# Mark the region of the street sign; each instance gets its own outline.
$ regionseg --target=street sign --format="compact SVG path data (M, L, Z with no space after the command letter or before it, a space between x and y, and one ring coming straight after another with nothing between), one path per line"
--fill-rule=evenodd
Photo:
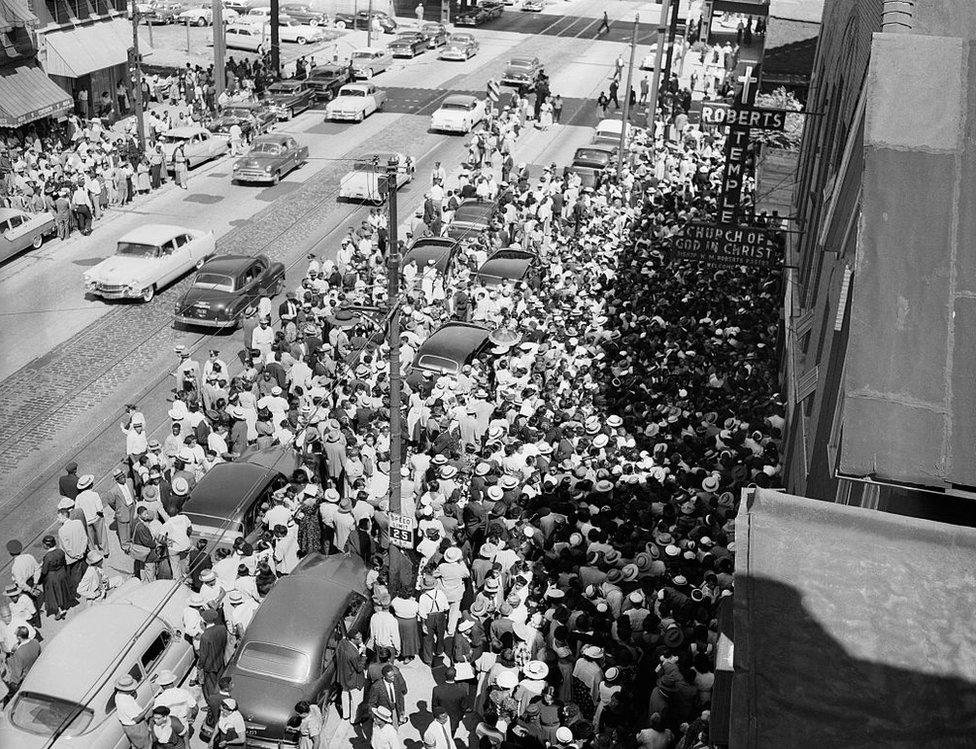
M724 126L735 126L753 128L761 130L780 131L784 130L787 111L761 108L734 108L723 101L702 101L701 106L701 123L706 124Z
M493 79L489 79L487 82L487 95L492 104L497 104L500 96L500 86L498 82Z
M389 529L391 543L402 548L410 549L414 548L414 528L415 520L402 514L390 512L389 517L390 522Z
M781 266L784 257L782 239L778 229L763 227L755 227L720 224L688 223L680 234L672 239L671 258L697 261L720 267L732 267L745 266L767 268L777 268Z

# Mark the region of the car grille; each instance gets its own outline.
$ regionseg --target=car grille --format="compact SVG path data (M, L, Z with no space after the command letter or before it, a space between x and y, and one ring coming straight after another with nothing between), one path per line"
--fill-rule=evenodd
M126 285L97 283L96 288L97 291L102 293L113 294L123 293L126 289Z
M271 176L263 170L259 169L241 169L234 173L235 178L245 180L251 179L255 180L260 179L267 179Z

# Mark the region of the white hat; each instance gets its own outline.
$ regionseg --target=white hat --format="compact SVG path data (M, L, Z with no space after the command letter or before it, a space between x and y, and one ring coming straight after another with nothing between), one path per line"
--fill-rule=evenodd
M496 685L504 689L513 689L517 686L519 681L518 677L514 671L505 670L500 672L496 678Z
M555 736L556 740L563 743L568 743L573 741L573 734L570 728L561 725L556 731Z

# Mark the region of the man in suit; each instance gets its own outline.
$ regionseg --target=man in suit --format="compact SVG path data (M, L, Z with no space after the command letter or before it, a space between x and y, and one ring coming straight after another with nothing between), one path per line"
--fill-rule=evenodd
M466 684L456 682L456 670L452 667L445 670L445 683L436 685L432 690L431 707L436 716L438 708L442 708L449 719L452 738L456 733L464 717L470 706L469 690Z
M297 300L297 296L294 290L288 290L285 301L280 304L278 310L279 317L283 320L295 320L301 309L300 305Z
M371 688L368 703L371 708L384 707L390 710L394 717L394 725L400 726L407 721L404 704L404 698L406 690L405 682L401 685L396 678L397 672L393 666L388 664L383 668L381 678L374 683ZM399 681L403 682L402 675Z
M340 702L342 714L345 720L355 724L360 720L359 709L363 696L365 684L365 671L367 660L362 639L362 633L357 631L351 635L347 633L340 642L337 647L335 655L336 663L336 677L341 689Z
M25 626L18 626L14 631L16 642L16 647L8 657L4 666L2 676L9 690L8 694L2 704L6 704L18 689L40 654L41 650L37 639L32 637L29 629Z
M113 511L117 534L122 552L128 552L131 535L131 528L136 508L136 495L132 481L126 477L126 472L119 466L113 473L115 484L108 490L105 502Z
M225 655L228 634L226 627L218 622L218 613L212 609L204 609L201 614L206 626L200 637L197 666L199 674L199 680L205 701L209 706L207 725L212 728L216 723L219 716L221 698L218 680L225 666Z

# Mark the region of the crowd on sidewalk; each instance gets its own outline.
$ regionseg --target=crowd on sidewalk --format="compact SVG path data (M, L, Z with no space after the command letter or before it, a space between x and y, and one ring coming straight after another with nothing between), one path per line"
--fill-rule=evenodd
M7 547L15 559L4 645L10 663L40 623L37 602L57 617L92 591L92 567L98 570L106 550L104 505L112 507L120 546L133 558L135 574L149 580L189 572L195 590L204 592L201 631L217 628L234 641L276 580L311 552L359 554L368 565L373 612L364 640L348 636L336 651L339 693L335 709L376 749L403 747L400 728L407 720L402 664L418 657L435 671L439 686L423 698L431 714L420 719L425 747L574 747L578 749L707 747L717 638L717 608L732 593L735 517L740 489L747 484L771 485L778 475L783 408L776 392L777 277L758 269L718 269L668 259L667 240L687 219L709 214L722 174L720 139L684 122L656 134L635 131L619 176L607 169L594 188L552 166L534 175L510 153L526 115L505 109L480 137L457 178L437 169L411 234L443 233L462 198L497 201L498 211L489 230L463 240L446 275L435 266L403 269L399 353L403 377L404 444L408 447L402 467L390 467L388 351L381 326L349 325L339 311L356 303L387 307L386 219L380 210L351 230L332 260L311 258L305 276L275 311L268 299L244 328L245 349L232 367L215 353L204 363L180 349L170 437L148 439L144 417L134 406L124 426L124 458L108 497L92 491L93 478L72 467L62 481L58 532L40 563L15 540ZM265 532L254 546L241 540L231 553L211 555L189 533L183 502L207 469L258 447L293 447L298 465L265 514ZM451 376L412 366L418 348L446 320L476 320L494 330L497 343ZM234 684L217 681L224 655L207 646L208 671L214 676L202 682L210 729L218 742L233 739L244 723L235 717ZM492 251L516 245L539 256L532 272L522 279L490 284L475 272ZM400 471L401 512L416 523L415 543L390 565L390 470ZM292 723L305 749L315 749L323 715L305 703L298 705ZM222 601L248 602L249 616L228 615ZM133 747L153 745L148 723ZM111 582L95 573L102 594Z

